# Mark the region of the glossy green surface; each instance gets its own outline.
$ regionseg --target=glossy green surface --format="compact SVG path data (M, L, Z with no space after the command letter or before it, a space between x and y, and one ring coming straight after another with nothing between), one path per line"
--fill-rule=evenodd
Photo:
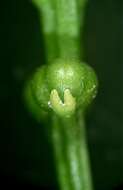
M82 108L85 103L86 105L91 102L91 98L92 100L95 96L97 89L97 78L95 74L95 73L91 67L84 63L80 63L79 61L68 59L59 59L48 65L47 74L46 78L48 86L50 90L55 89L58 91L62 99L63 97L64 91L65 89L69 89L74 97L76 98L77 107L81 107Z
M76 100L76 106L77 108L81 107L82 110L86 108L91 102L93 98L95 98L97 90L97 84L98 84L96 75L92 68L86 64L73 60L57 59L52 63L47 66L44 66L38 69L32 78L31 84L30 86L35 103L42 109L47 110L51 109L49 104L51 91L54 89L58 92L61 99L63 102L64 90L69 89L71 93Z

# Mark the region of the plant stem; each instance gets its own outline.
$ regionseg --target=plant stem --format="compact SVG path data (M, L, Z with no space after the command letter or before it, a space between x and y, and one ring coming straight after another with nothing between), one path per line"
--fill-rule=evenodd
M80 23L78 22L78 18L77 1L75 0L55 0L56 4L57 28L58 42L60 53L60 57L78 57L80 49L79 44L80 30L79 25L80 27Z
M60 186L62 190L92 190L92 184L91 180L89 162L87 148L85 133L84 124L82 116L80 117L78 121L78 118L74 117L67 119L61 119L56 116L52 116L52 138L56 163L57 171L58 173ZM81 118L81 123L80 121Z
M87 0L58 0L33 0L34 4L38 7L40 16L41 24L42 26L43 24L43 30L45 42L45 46L46 52L47 57L50 62L55 58L59 57L61 58L68 57L80 59L80 28L82 27L84 14L85 6Z
M41 30L43 30L43 36L45 40L45 48L47 63L50 61L50 62L59 56L59 52L57 36L56 29L57 25L56 20L56 9L55 0L32 0L32 1L37 8L38 8L39 14L41 25Z
M62 118L61 120L55 113L51 115L51 120L52 125L51 130L51 136L52 142L54 149L54 153L56 161L56 164L61 190L92 190L92 185L90 171L89 161L86 140L85 128L84 123L83 113L78 113L74 116L68 119ZM85 8L86 0L32 0L38 8L40 13L41 22L43 23L43 28L45 44L46 53L48 62L53 60L58 57L61 58L73 58L80 59L80 27L83 27L84 10Z

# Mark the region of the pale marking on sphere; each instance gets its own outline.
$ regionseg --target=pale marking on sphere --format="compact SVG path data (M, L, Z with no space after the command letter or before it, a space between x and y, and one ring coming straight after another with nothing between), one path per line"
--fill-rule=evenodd
M64 102L62 102L56 89L54 89L51 91L50 98L50 103L53 110L59 115L63 117L70 117L75 111L76 105L76 101L74 97L72 95L69 89L65 89L64 92Z
M48 105L51 109L52 106L50 101L48 101Z

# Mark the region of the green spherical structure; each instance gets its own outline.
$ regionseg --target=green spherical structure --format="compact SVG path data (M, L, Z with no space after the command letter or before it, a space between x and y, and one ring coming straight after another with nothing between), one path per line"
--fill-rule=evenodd
M62 100L63 100L64 93L65 89L69 89L71 93L76 99L77 107L78 107L86 102L90 103L90 102L92 98L96 94L97 88L97 79L95 73L91 67L84 63L80 63L79 61L66 59L60 59L56 60L52 63L48 65L46 72L46 79L47 85L50 91L55 88L58 92Z
M47 111L52 109L57 110L60 114L60 108L63 116L65 111L69 116L69 111L70 109L72 114L73 112L72 108L73 109L75 110L81 107L83 110L89 105L96 94L98 84L96 75L92 68L86 64L75 60L65 59L57 59L51 63L48 64L50 65L40 67L35 73L32 78L31 85L31 93L35 103L40 107L40 109ZM72 102L71 106L70 102ZM64 100L66 99L67 101Z
M65 89L69 89L73 95L73 96L77 97L81 96L82 92L84 88L82 80L83 76L82 74L83 72L83 67L78 63L73 61L65 60L56 60L55 62L50 64L47 68L47 72L46 77L47 83L50 90L55 89L59 92L59 94L63 99L64 91Z

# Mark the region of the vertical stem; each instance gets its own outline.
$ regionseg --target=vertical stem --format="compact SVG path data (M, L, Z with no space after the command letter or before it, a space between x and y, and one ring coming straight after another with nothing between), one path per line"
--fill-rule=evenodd
M40 15L40 19L42 23L45 42L45 47L48 60L52 61L54 59L58 57L62 58L67 57L80 59L80 28L83 22L84 9L86 4L86 0L33 0L34 4L38 7Z
M45 47L47 58L47 64L50 61L54 60L55 58L59 56L59 50L58 46L56 30L57 26L56 19L56 15L55 0L32 0L32 1L37 8L38 8L39 14L41 25L41 31L43 28L43 35L45 42Z
M56 6L57 23L57 27L58 43L60 51L60 57L78 57L80 53L79 51L80 49L79 45L80 33L80 25L78 16L77 1L78 0L55 0Z
M58 180L61 190L72 190L71 177L69 172L68 163L68 159L66 154L66 150L65 147L66 141L63 136L62 134L64 133L64 128L60 127L59 120L56 116L52 116L52 120L51 133L51 138L52 144L54 151L55 163L58 176Z
M83 135L79 138L81 138L81 142L80 143L82 146L79 157L80 157L80 161L83 169L83 174L84 186L84 190L93 190L93 186L92 181L91 171L90 162L88 149L86 135L85 123L83 117L83 113L84 112L80 111L78 113L78 123L79 121L78 127L80 127L80 134L81 134Z
M83 118L81 120L81 124L79 120L79 123L77 118L73 117L69 119L61 119L55 116L54 117L52 121L52 138L56 163L57 170L59 178L59 183L62 190L92 190L91 178L90 173L89 166L89 162L87 149L87 145L85 139L84 125Z
M80 49L80 56L82 60L84 57L85 52L84 49L83 44L81 40L82 38L81 37L83 37L83 32L84 26L85 16L86 6L88 2L88 0L77 0L78 3L77 6L78 4L77 9L78 7L79 21L78 21L80 24L80 28L79 28L81 35L80 40L80 45L79 43Z
M83 115L76 117L75 116L69 119L60 119L55 115L51 115L52 123L52 129L51 136L53 144L57 170L59 179L59 183L62 190L92 190L92 185L90 171L88 153L87 148L84 122ZM43 29L45 42L46 53L49 61L53 60L58 57L61 58L75 58L80 59L80 27L83 23L84 7L85 9L86 0L33 0L33 1L39 10L41 20L43 25Z

